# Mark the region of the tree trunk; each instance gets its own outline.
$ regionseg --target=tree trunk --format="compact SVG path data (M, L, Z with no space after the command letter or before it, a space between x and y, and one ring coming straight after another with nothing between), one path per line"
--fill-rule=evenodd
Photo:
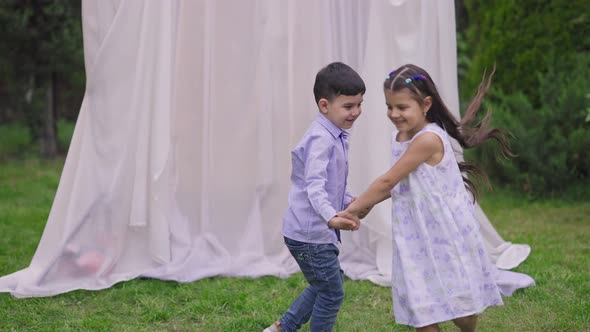
M58 148L57 123L56 97L55 93L56 85L56 73L52 73L48 82L46 93L47 102L45 107L43 109L42 120L42 124L40 132L40 138L39 142L40 146L40 153L43 158L54 158L57 156Z
M36 142L40 139L39 122L39 117L37 112L35 103L38 97L38 91L36 86L38 81L36 75L32 75L27 81L25 90L23 91L24 97L24 101L22 105L23 112L25 117L24 119L27 126L29 130L31 141Z

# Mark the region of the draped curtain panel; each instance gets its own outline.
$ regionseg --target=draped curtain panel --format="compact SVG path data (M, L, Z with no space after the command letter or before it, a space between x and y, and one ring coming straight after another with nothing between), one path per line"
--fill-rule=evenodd
M359 71L367 85L363 114L352 131L350 161L350 190L358 195L372 180L389 168L389 141L393 127L386 118L381 85L388 71L409 61L428 69L446 102L458 117L454 1L317 0L179 0L157 1L131 0L82 1L87 88L57 192L43 235L29 267L0 279L0 291L19 297L49 296L77 289L102 289L139 276L187 282L214 275L255 277L265 275L285 277L299 270L282 243L281 226L289 189L290 151L318 112L312 92L316 71L331 61L343 61ZM376 207L358 232L344 234L341 263L348 277L389 285L391 271L390 203ZM482 212L482 228L490 230L485 240L496 258L514 245L500 238Z

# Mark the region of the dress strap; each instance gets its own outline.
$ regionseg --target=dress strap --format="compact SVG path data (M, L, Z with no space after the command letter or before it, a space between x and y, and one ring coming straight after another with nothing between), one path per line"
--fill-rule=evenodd
M432 132L436 134L442 138L444 140L447 136L446 132L435 123L429 123L424 127L417 132L412 138L411 141L415 140L417 137L426 132Z
M435 123L429 123L412 137L411 141L415 140L416 138L424 133L429 132L436 134L441 140L443 144L444 152L445 156L446 155L449 148L448 144L449 144L448 134L441 128Z

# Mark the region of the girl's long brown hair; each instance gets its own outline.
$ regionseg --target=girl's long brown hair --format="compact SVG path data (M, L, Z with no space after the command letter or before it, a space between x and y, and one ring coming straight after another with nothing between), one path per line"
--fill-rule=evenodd
M501 153L506 157L514 156L510 148L506 133L500 128L490 128L491 116L489 109L482 120L478 121L476 116L481 107L482 102L485 95L491 87L491 80L494 74L495 68L490 75L486 77L485 72L476 94L460 120L455 119L443 102L431 77L424 69L412 64L406 64L390 73L389 77L384 81L384 89L398 91L408 87L418 104L423 105L424 98L430 96L432 100L432 106L426 114L427 120L432 123L436 123L460 144L462 148L466 149L478 146L490 139L496 140L499 144ZM474 176L483 180L489 185L487 177L483 171L473 163L464 162L457 162L466 187L477 200L478 192L476 186L469 176ZM406 79L411 79L411 83L406 83Z

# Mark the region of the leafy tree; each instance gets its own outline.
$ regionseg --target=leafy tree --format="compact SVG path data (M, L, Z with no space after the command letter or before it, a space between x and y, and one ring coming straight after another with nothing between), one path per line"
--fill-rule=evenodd
M462 100L468 99L479 83L484 68L492 68L495 63L498 68L493 85L505 92L521 91L530 98L534 105L538 106L541 101L537 81L539 75L543 76L548 74L550 70L565 71L576 70L573 59L577 53L587 53L590 49L590 0L499 0L495 1L479 0L457 0L458 11L461 15L458 19L459 33L464 35L469 46L466 50L473 61L462 83Z
M41 156L49 158L53 157L58 153L57 125L59 102L70 97L63 89L65 85L75 88L67 90L81 91L79 74L83 68L82 45L80 18L80 2L65 0L1 0L0 5L0 47L0 73L2 78L0 84L1 93L7 97L0 107L5 110L12 110L11 115L4 111L4 119L20 119L26 123L33 141L39 144Z
M468 59L459 62L461 100L467 101L479 83L483 70L496 64L497 68L492 92L486 106L494 111L494 125L508 129L514 136L513 147L518 157L507 162L497 158L488 147L469 153L481 161L493 180L513 185L534 195L556 194L562 192L571 185L590 184L590 155L586 151L590 145L590 84L590 16L588 12L589 0L519 0L500 0L491 2L482 0L457 0L459 59Z

